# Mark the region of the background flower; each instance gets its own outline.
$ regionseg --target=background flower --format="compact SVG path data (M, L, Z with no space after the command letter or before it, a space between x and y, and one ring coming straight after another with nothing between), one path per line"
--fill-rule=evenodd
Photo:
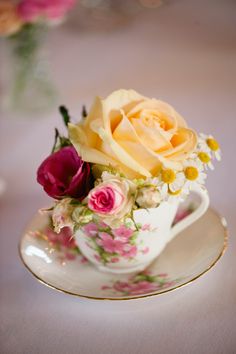
M18 6L18 11L23 20L28 22L35 21L38 17L42 17L51 20L60 19L65 16L66 12L71 9L74 4L75 4L75 0L21 0Z
M90 188L90 167L88 163L82 161L80 157L72 146L68 146L63 148L56 152L52 154L47 158L43 162L40 166L37 172L37 181L41 184L48 195L56 199L60 199L65 196L68 196L82 200L87 194Z
M23 22L17 11L17 7L16 6L13 2L5 0L6 1L0 1L0 35L6 36L11 35L19 31L23 24Z

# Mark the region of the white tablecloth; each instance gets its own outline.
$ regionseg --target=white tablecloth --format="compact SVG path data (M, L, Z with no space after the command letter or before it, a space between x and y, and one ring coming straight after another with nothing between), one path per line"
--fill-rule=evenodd
M236 283L235 278L236 258L235 253L236 241L235 188L236 76L236 1L205 0L195 1L166 1L158 10L145 11L129 24L114 31L98 32L72 31L68 25L51 31L47 44L49 49L55 79L61 91L61 102L69 106L74 117L79 116L82 104L89 105L96 94L103 96L118 88L133 88L145 95L161 98L172 104L197 131L211 132L221 143L223 154L223 162L217 165L215 172L209 174L208 185L212 206L227 218L230 232L229 249L216 267L197 281L185 288L160 296L144 300L116 302L99 302L86 300L59 293L41 285L25 270L18 257L17 244L25 225L38 208L49 204L49 200L35 181L35 172L42 159L49 153L53 140L53 128L57 125L62 126L56 110L43 117L22 118L1 113L0 161L0 174L7 182L7 191L0 199L1 254L0 261L1 283L0 303L1 311L1 354L63 353L96 354L150 354L154 353L209 354L236 353Z

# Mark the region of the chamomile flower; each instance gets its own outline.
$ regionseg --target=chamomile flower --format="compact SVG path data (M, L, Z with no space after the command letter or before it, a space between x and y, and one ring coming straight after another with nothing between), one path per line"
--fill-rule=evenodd
M185 181L185 177L183 172L178 172L171 169L163 169L160 174L159 179L159 187L160 193L163 199L166 200L172 199L172 197L180 197L183 191L183 189Z
M209 168L212 170L214 170L214 167L212 163L212 159L210 154L204 151L199 151L196 156L201 162L206 169Z
M204 185L206 177L207 176L205 172L204 174L204 169L202 163L199 161L191 159L189 159L184 162L184 169L183 171L186 179L185 186L190 189L195 185Z
M211 156L211 153L219 162L221 159L221 153L219 145L216 139L211 135L200 134L200 136L198 140L199 149L200 149Z

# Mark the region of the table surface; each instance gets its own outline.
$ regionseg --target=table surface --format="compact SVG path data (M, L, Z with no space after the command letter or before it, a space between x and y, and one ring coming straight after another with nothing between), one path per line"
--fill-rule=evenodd
M222 144L223 160L209 176L207 185L209 190L212 206L225 216L228 222L230 238L228 251L213 270L187 287L154 298L124 302L99 302L82 299L59 293L41 285L25 270L18 257L17 244L25 225L38 208L51 204L35 181L35 172L40 162L49 152L52 144L54 127L60 125L56 109L43 117L32 116L28 118L1 113L0 160L0 174L7 182L7 191L0 199L1 255L0 259L1 287L0 303L1 315L1 346L3 354L14 353L45 353L116 354L189 353L228 354L236 352L236 329L235 230L236 226L235 209L236 192L234 181L236 171L234 153L236 149L235 141L236 81L236 1L209 0L191 1L167 1L157 10L146 10L139 14L132 22L117 29L104 32L76 31L67 24L51 32L47 42L55 80L61 92L61 101L69 106L74 117L79 116L82 104L90 105L93 97L97 94L105 96L117 88L133 88L144 95L161 98L172 104L197 131L211 132Z

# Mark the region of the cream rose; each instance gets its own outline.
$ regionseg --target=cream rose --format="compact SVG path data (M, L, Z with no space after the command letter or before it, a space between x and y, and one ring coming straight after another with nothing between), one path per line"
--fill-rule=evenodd
M69 130L70 138L73 144L84 161L105 165L111 165L118 168L129 178L135 178L139 176L149 177L158 175L162 165L167 168L172 168L176 170L181 170L183 161L189 156L196 146L197 141L197 137L194 131L188 128L183 118L168 104L159 100L146 98L131 90L120 90L114 92L104 100L97 97L85 121L77 125L69 124Z
M159 191L154 187L149 187L147 186L140 189L139 190L137 195L136 202L141 208L155 208L161 201L161 196Z
M74 223L71 216L73 211L73 205L71 204L72 200L71 198L64 198L55 204L52 215L52 219L54 227L54 229L56 233L60 233L61 229L65 227L70 227L72 230L73 228Z

